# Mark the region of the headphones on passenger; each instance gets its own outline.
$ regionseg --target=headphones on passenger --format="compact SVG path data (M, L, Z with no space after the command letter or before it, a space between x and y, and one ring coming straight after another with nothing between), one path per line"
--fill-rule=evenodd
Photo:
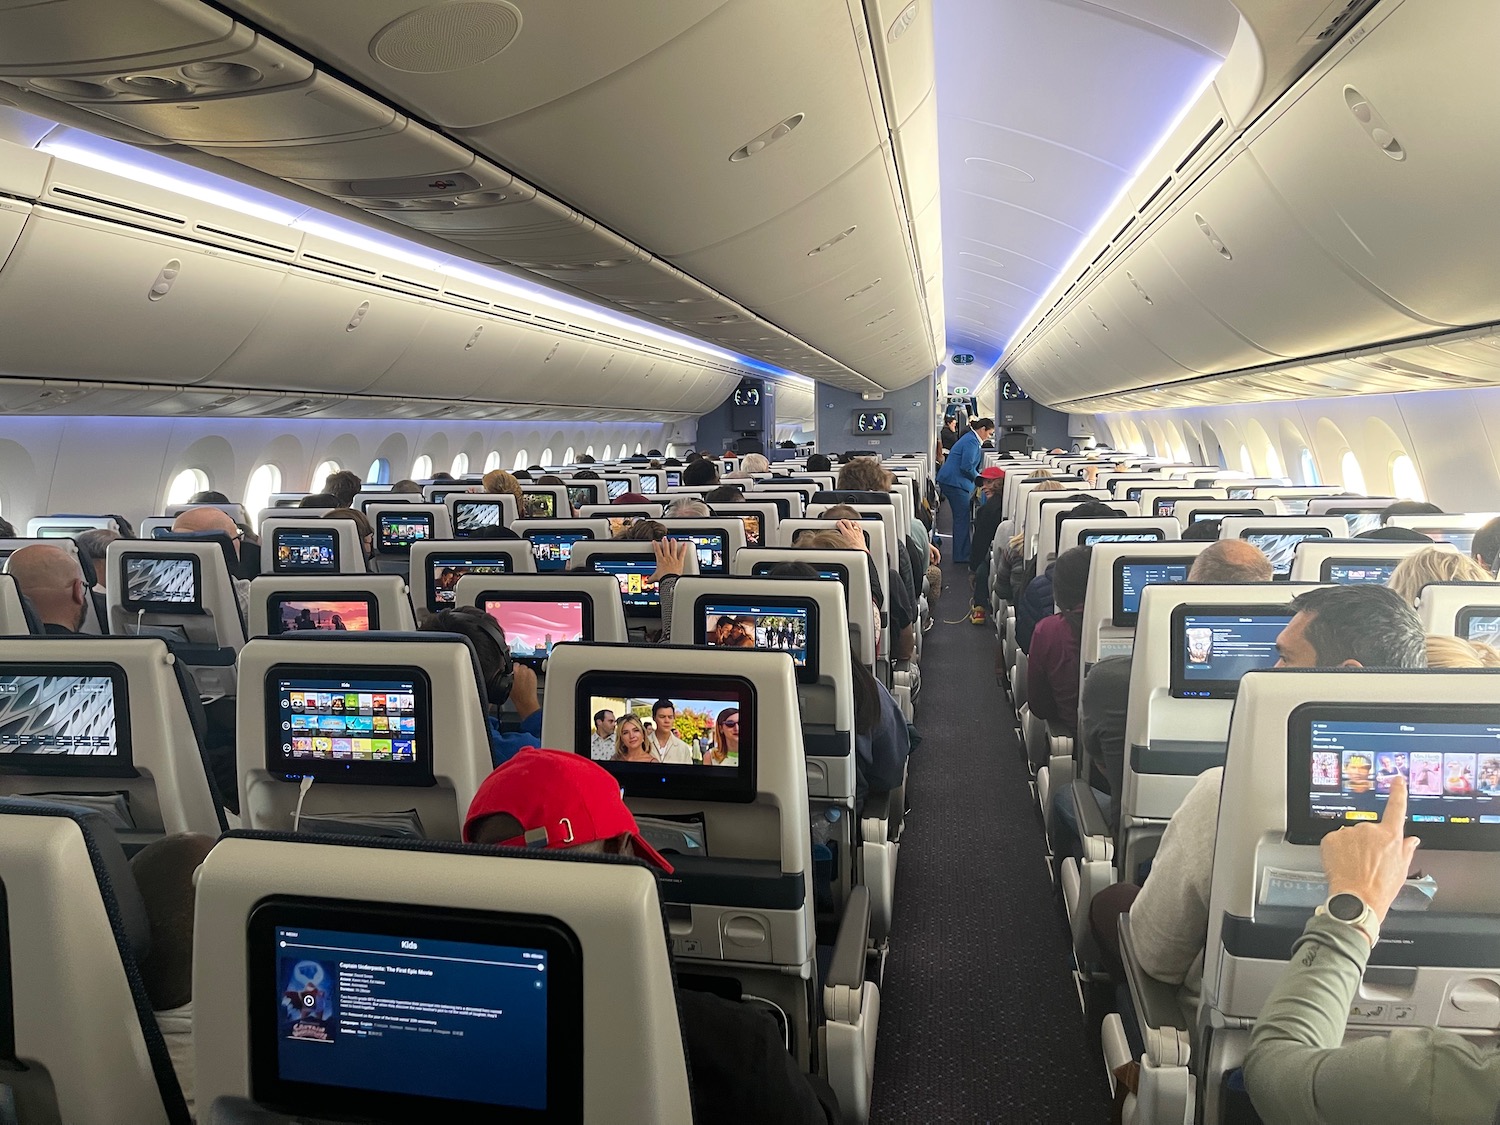
M500 666L483 685L488 703L499 709L507 700L513 687L515 663L503 631L497 622L487 613L472 607L460 607L441 611L473 623L496 647L500 655ZM437 618L439 624L446 624L440 613ZM470 614L462 611L467 608L474 608ZM449 631L458 632L462 630L454 629Z

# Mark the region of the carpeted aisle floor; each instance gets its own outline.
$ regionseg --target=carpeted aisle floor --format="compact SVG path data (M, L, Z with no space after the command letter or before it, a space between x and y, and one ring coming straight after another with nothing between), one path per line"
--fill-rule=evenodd
M909 767L909 816L899 859L893 928L885 976L871 1119L873 1125L914 1125L938 1122L1097 1125L1109 1121L1108 1092L1101 1063L1089 1046L1069 969L1069 939L1043 858L1044 842L1005 694L993 680L994 634L990 627L942 623L961 616L968 599L967 570L944 560L945 589L925 643L917 724L924 738Z

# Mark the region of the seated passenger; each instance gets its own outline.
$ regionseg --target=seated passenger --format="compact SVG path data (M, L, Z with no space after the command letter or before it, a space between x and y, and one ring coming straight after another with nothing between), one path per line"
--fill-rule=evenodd
M724 479L748 479L758 474L764 474L770 471L769 461L763 454L755 453L749 453L740 458L736 470Z
M348 508L353 504L355 497L362 489L362 480L357 474L349 470L339 470L328 475L323 485L323 492L335 496L339 502L335 507Z
M842 550L857 549L865 554L867 569L873 604L873 619L878 628L881 618L881 608L884 588L873 559L864 543L862 529L859 525L845 521L847 528L833 529L807 530L798 533L794 539L793 546L798 548L820 550ZM897 615L894 611L899 591L893 594L893 625Z
M670 503L664 511L664 518L693 518L702 519L711 518L712 513L708 505L702 501L692 497L685 496Z
M1435 546L1417 551L1403 558L1392 573L1386 585L1411 606L1416 607L1423 587L1432 583L1457 582L1487 582L1492 580L1490 573L1478 563L1464 555Z
M225 535L230 539L236 561L241 561L243 534L232 518L218 508L208 507L198 507L186 510L175 518L171 528L172 532L211 532ZM242 618L248 619L249 582L243 575L232 571L231 576ZM330 507L339 507L336 503Z
M912 750L911 731L895 699L885 687L858 658L858 653L851 653L851 683L854 699L854 715L856 786L856 815L862 813L867 794L888 792L903 784L906 774L906 764Z
M1027 691L1032 715L1060 726L1068 737L1076 737L1078 724L1078 705L1083 605L1087 590L1092 548L1075 546L1059 555L1052 569L1052 594L1057 611L1039 623L1033 633L1027 668Z
M23 547L11 554L5 563L4 571L15 578L20 594L30 601L47 635L70 635L79 633L91 608L89 592L81 565L69 551L49 544L34 544Z
M832 471L831 459L826 455L819 453L813 453L806 460L806 471L810 473L827 473Z
M1475 562L1482 567L1492 576L1496 576L1500 569L1500 517L1488 522L1475 532L1471 545L1471 554Z
M690 460L682 471L681 482L684 486L715 486L719 484L719 470L715 461L701 457L696 460Z
M837 1125L842 1119L835 1094L821 1079L803 1074L786 1050L775 1021L758 1007L679 987L678 1001L697 1125ZM464 841L489 846L534 847L634 857L670 875L672 866L646 842L620 796L619 784L607 771L580 755L528 748L491 774L481 785L470 806L464 828Z
M1219 540L1223 520L1217 519L1206 519L1193 521L1188 527L1184 528L1180 537L1181 541L1199 541L1206 542Z
M916 625L918 618L918 606L910 569L909 554L898 545L892 553L898 567L889 573L891 598L890 623L894 638L892 658L898 661L909 661L915 651ZM838 520L837 531L845 540L844 549L851 547L870 553L863 528L858 521L860 517L856 509L848 505L835 505L825 510L821 518Z
M298 503L296 507L317 509L324 508L330 509L347 507L348 505L341 502L338 496L332 493L325 491L304 496Z
M343 519L352 521L356 526L356 532L364 560L368 564L374 553L375 532L372 525L364 513L352 508L345 507L332 509L321 517L327 519Z
M1018 646L1029 655L1033 632L1039 622L1053 612L1051 581L1054 559L1042 573L1030 579L1016 604L1016 638ZM1075 494L1072 498L1080 501L1076 506L1068 510L1064 518L1107 519L1124 518L1122 510L1109 507L1086 495Z
M501 469L496 469L484 474L482 481L482 488L485 493L499 495L510 494L514 499L518 516L526 510L520 482L513 474Z
M409 479L403 479L396 482L391 486L390 491L393 494L415 494L420 495L422 492L422 486L416 481Z
M1404 835L1408 796L1406 779L1394 778L1381 822L1347 826L1322 838L1321 855L1330 897L1308 921L1283 974L1258 1017L1244 1063L1245 1086L1261 1119L1281 1125L1333 1125L1337 1123L1491 1123L1500 1104L1500 1053L1491 1042L1479 1042L1456 1032L1431 1027L1405 1028L1344 1043L1347 1018L1387 912L1404 885L1420 841Z
M149 922L150 950L137 964L190 1114L194 1114L195 1068L192 1033L192 965L195 895L194 875L217 841L203 834L179 834L158 839L136 853L129 865L141 895Z
M504 631L492 617L474 606L462 606L438 611L419 627L423 631L458 633L469 639L477 655L482 679L481 687L492 760L497 767L526 747L539 745L542 719L536 674L529 666L512 660ZM513 704L521 723L516 731L501 731L498 716L507 699Z
M1412 516L1441 515L1444 511L1438 506L1429 502L1417 501L1397 501L1387 506L1380 514L1380 521L1383 526L1391 518L1397 516Z
M650 541L659 541L665 539L668 533L666 526L658 521L647 518L621 517L633 520L611 536L612 540L633 542Z
M1483 668L1500 666L1500 650L1485 642L1472 642L1453 636L1428 634L1425 640L1428 668Z
M74 538L81 556L88 559L94 578L94 584L90 594L95 615L106 633L108 632L107 591L107 550L110 543L123 538L120 533L112 529L95 528L79 534Z
M1180 985L1179 998L1186 1014L1196 1010L1206 941L1213 858L1223 767L1203 772L1167 825L1145 886L1135 896L1122 884L1095 898L1090 919L1101 942L1117 949L1117 917L1128 908L1140 968L1160 981ZM1290 603L1294 616L1278 637L1279 667L1298 668L1350 667L1404 669L1427 667L1425 638L1415 612L1390 590L1378 585L1344 585L1314 589L1298 596Z
M0 516L0 538L16 538L17 534L14 525L9 521Z

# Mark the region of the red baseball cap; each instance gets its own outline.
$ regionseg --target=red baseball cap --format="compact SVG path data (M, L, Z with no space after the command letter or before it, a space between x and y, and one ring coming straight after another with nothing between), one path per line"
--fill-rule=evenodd
M634 818L622 800L619 784L609 772L589 758L564 751L527 747L492 772L480 786L468 809L463 832L464 841L472 842L472 831L480 820L496 814L509 814L521 824L524 834L499 842L500 846L566 848L625 835L631 838L636 855L670 875L674 869L640 834Z
M632 492L627 492L611 501L612 504L623 504L636 505L649 504L654 502L651 497L640 493Z
M1005 470L997 466L990 466L981 471L979 474L980 479L990 480L1003 479L1005 475Z

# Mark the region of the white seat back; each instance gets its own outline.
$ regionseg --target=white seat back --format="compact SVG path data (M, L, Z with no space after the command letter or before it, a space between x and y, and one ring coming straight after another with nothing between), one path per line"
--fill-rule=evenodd
M411 550L408 583L415 590L414 598L421 617L453 604L454 589L464 575L486 572L516 574L536 573L536 567L531 544L524 540L480 540L436 541L414 544Z
M1450 635L1500 646L1500 583L1484 582L1430 583L1421 589L1417 610L1424 632L1431 634Z
M1124 519L1066 519L1062 521L1060 538L1057 547L1057 555L1078 545L1100 546L1125 542L1158 542L1180 540L1180 526L1174 518L1157 519L1146 517L1129 517ZM1111 501L1112 507L1120 501ZM1084 538L1093 542L1083 543Z
M1273 498L1261 500L1233 500L1201 499L1181 500L1175 505L1173 514L1185 531L1199 519L1220 519L1243 516L1267 517L1286 516L1285 509Z
M1148 582L1177 576L1183 582L1197 554L1209 545L1205 542L1173 540L1158 543L1102 543L1092 550L1081 637L1080 668L1083 675L1098 661L1110 656L1129 655L1133 648L1140 594Z
M366 574L367 568L357 526L352 519L332 519L314 518L298 514L279 514L263 518L260 528L264 572L291 575L317 573Z
M29 635L30 631L23 608L19 588L14 577L9 574L0 574L0 636L11 637L21 637Z
M1428 548L1431 544L1382 540L1334 541L1310 539L1297 543L1290 578L1295 582L1321 582L1337 584L1357 582L1376 582L1386 585L1391 571L1406 556ZM1450 545L1442 544L1441 549L1454 550Z
M638 628L658 628L663 618L659 591L654 591L648 580L655 569L654 544L648 541L603 541L579 541L573 547L571 569L594 573L614 573L624 607L627 625ZM698 560L695 552L688 552L683 573L694 575L698 574ZM612 572L605 567L619 567Z
M263 575L250 581L249 636L260 637L303 631L412 631L417 627L407 581L403 576L369 574L312 576L281 574Z
M735 557L732 573L738 576L768 575L771 569L780 563L795 562L804 563L836 575L842 586L850 638L855 652L865 665L874 668L878 625L869 577L869 558L863 551L786 548L747 548Z
M629 639L619 585L615 576L604 574L557 573L553 574L469 575L460 579L455 589L455 605L485 608L486 602L493 600L544 600L585 602L589 610L585 618L588 626L582 640L603 643L626 643ZM506 639L516 642L508 627ZM555 643L577 638L557 637Z
M717 573L727 575L735 553L746 546L744 522L736 518L727 516L720 518L665 518L659 521L668 529L668 538L689 540L693 543L698 560L699 572L704 574Z
M446 495L443 502L448 511L453 537L461 539L469 538L485 528L497 526L510 528L520 516L515 497L507 493L459 492Z
M1061 525L1067 521L1065 513L1080 505L1085 501L1068 502L1051 500L1059 494L1042 494L1047 497L1039 506L1037 517L1037 557L1043 564L1055 558L1060 552L1058 545L1061 535ZM1122 519L1138 518L1139 505L1133 502L1108 499L1099 499L1101 503L1114 510L1120 512L1121 516L1104 522L1118 523ZM1045 564L1038 568L1044 572ZM1088 522L1087 517L1081 522Z
M741 519L745 529L745 545L751 547L772 545L780 541L777 529L779 524L779 511L775 503L747 501L743 503L714 503L710 507L717 518L737 517ZM744 517L754 517L754 525L744 522Z
M1143 489L1139 501L1143 515L1157 517L1172 516L1178 519L1180 525L1187 526L1182 513L1176 511L1176 505L1191 500L1227 500L1227 490L1222 488L1210 489L1197 489L1184 482L1170 483L1163 480L1161 484Z

